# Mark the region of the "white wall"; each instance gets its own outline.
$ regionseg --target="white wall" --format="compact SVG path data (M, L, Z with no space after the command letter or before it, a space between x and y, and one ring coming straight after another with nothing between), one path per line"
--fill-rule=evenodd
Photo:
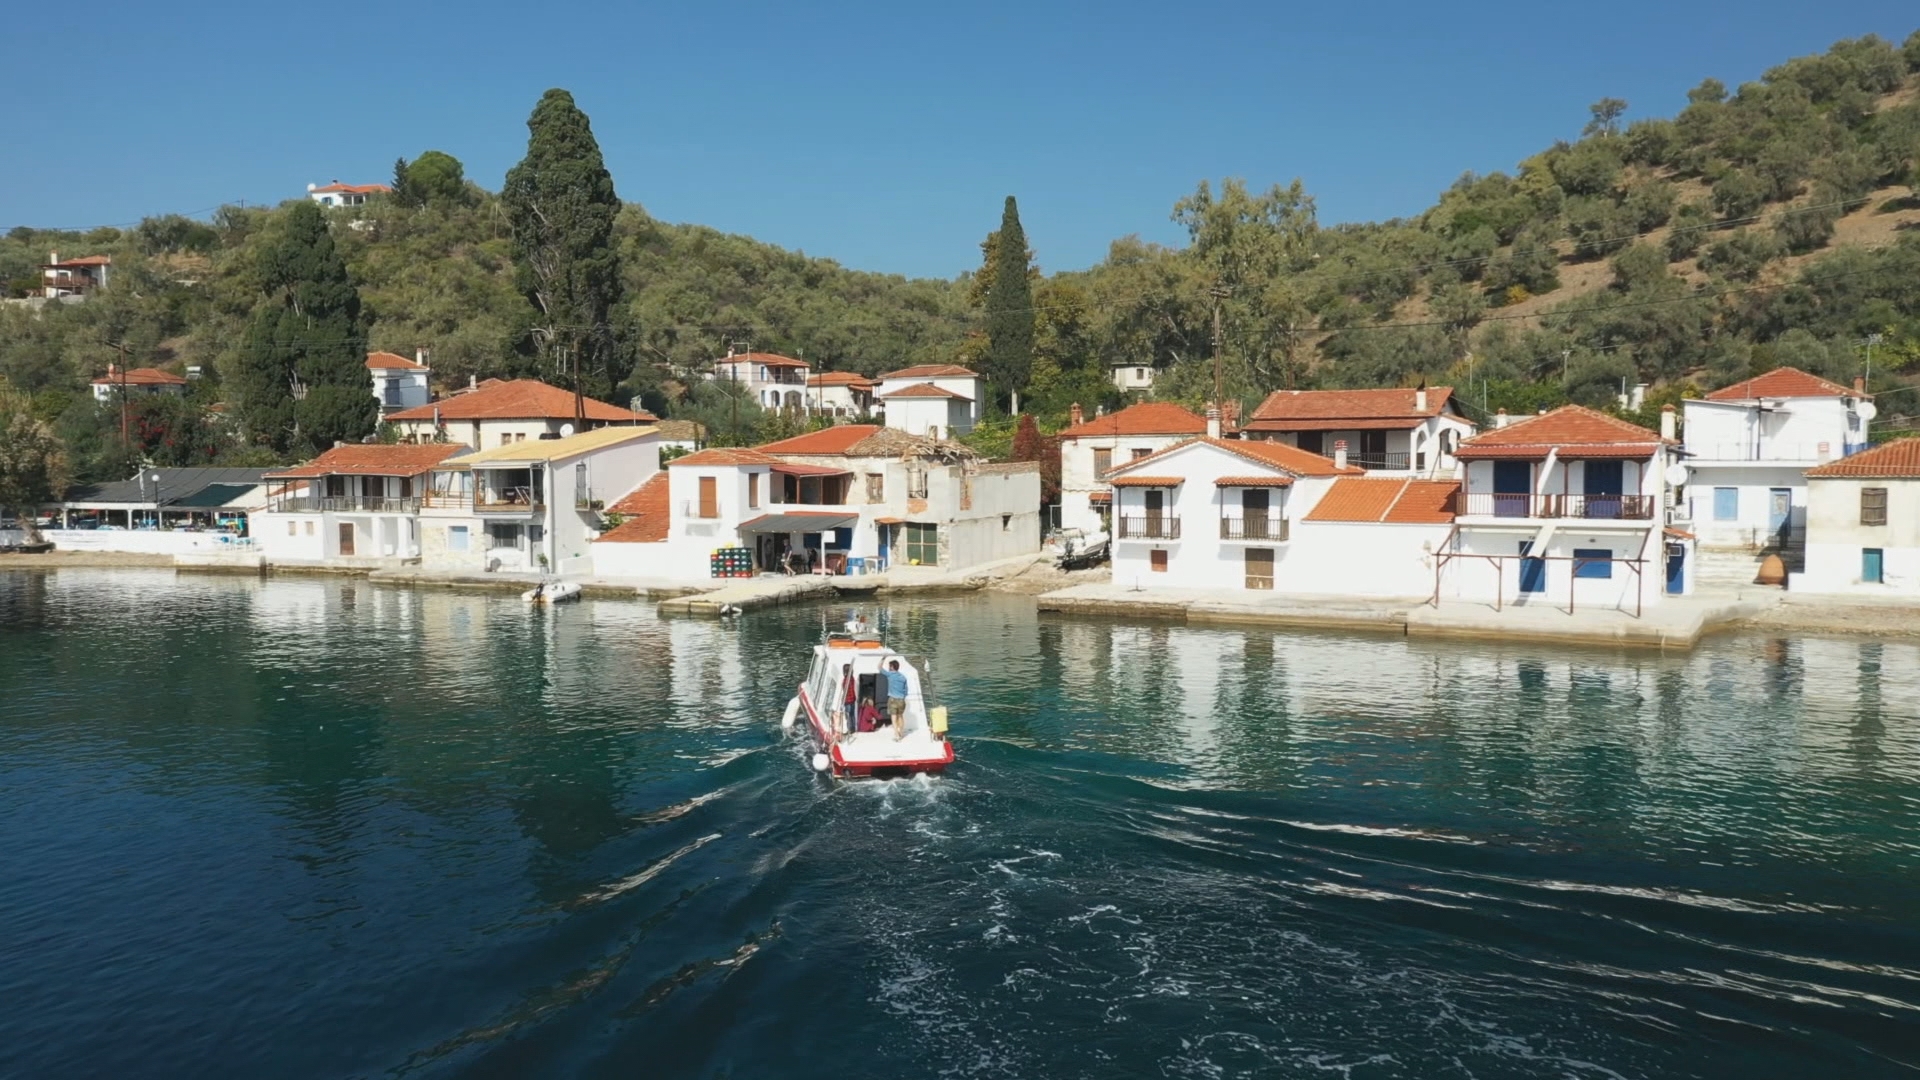
M1789 591L1849 594L1920 596L1920 480L1886 479L1818 478L1809 480L1805 573L1792 575ZM1861 489L1876 487L1887 488L1887 525L1872 526L1860 524ZM1877 548L1883 551L1883 583L1862 582L1862 549Z
M1868 442L1869 424L1846 406L1849 398L1832 397L1768 399L1769 407L1763 411L1751 403L1690 400L1683 402L1684 445L1689 456L1699 460L1739 460L1792 461L1808 465L1838 458Z
M1447 443L1442 436L1443 432L1452 432L1451 445L1456 447L1476 432L1473 425L1462 418L1444 413L1427 419L1413 428L1385 432L1385 453L1407 455L1405 468L1384 469L1371 463L1366 464L1370 471L1415 472L1428 476L1449 473L1457 464L1450 450L1443 450ZM1321 453L1332 458L1338 441L1346 440L1350 456L1361 456L1361 432L1356 430L1320 431ZM1300 434L1296 432L1256 433L1253 437L1272 440L1300 446ZM1416 461L1416 454L1424 454L1424 461Z
M558 438L561 427L573 425L572 417L547 419L446 420L443 424L447 441L467 444L474 449L492 449L506 444L505 439L533 442L545 435ZM431 419L393 422L401 437L426 442L435 440L437 431ZM592 430L603 425L588 420L587 429Z
M264 512L252 516L252 531L259 547L268 561L319 561L326 557L329 538L324 533L326 515L319 513L286 513Z
M1155 372L1151 366L1133 365L1116 365L1111 370L1112 380L1117 389L1124 391L1142 391L1150 389L1154 383Z
M1496 563L1488 559L1454 557L1442 569L1441 596L1447 598L1494 603L1497 583L1502 605L1546 605L1592 609L1635 610L1635 593L1648 608L1664 600L1665 578L1664 548L1658 541L1660 527L1591 529L1590 523L1572 522L1556 525L1544 550L1530 553L1546 555L1545 592L1521 594L1521 562L1511 557ZM1453 550L1465 554L1518 556L1521 541L1535 541L1539 532L1522 529L1461 526ZM1606 550L1613 559L1646 558L1641 576L1625 565L1612 564L1609 579L1573 578L1573 557L1576 550Z
M428 383L429 371L422 369L370 369L373 396L382 403L382 408L401 409L425 405L431 400ZM398 381L398 404L388 404L386 398L386 386L389 379Z
M586 463L590 499L609 505L636 489L659 469L659 440L650 436L548 463L547 549L553 570L561 574L593 573L593 553L590 541L600 533L600 513L576 508L577 465Z
M1061 526L1093 532L1103 528L1099 515L1090 502L1091 493L1108 491L1108 485L1094 477L1094 453L1097 448L1112 452L1112 465L1116 467L1138 456L1143 456L1195 437L1190 435L1103 436L1062 439L1062 489Z
M963 396L968 400L962 403L966 408L966 420L969 426L979 420L981 403L984 393L984 381L975 377L947 377L910 377L879 380L875 390L876 399L884 399L887 394L919 384L928 384ZM881 405L890 405L894 403L880 401Z
M1807 483L1803 464L1707 466L1694 462L1685 495L1691 528L1703 546L1722 548L1758 548L1772 538L1769 529L1773 489L1785 489L1789 494L1790 527L1801 530L1806 524ZM1729 521L1716 520L1716 489L1729 487L1737 491L1736 519Z
M885 414L886 426L913 435L925 435L935 428L939 437L948 438L971 431L973 425L972 406L967 402L952 398L936 397L908 397L881 401Z
M235 549L236 543L245 548L245 542L228 534L208 532L129 530L70 530L45 528L41 530L43 539L53 544L56 550L91 551L173 555ZM8 541L0 538L0 542L21 543L19 539ZM16 531L10 531L15 536L23 535Z

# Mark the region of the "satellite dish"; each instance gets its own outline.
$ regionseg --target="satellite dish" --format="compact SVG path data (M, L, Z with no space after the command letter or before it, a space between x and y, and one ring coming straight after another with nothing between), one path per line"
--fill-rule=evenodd
M1669 486L1679 487L1686 484L1690 476L1690 472L1684 465L1676 463L1671 465L1665 470L1664 479Z
M564 438L572 436L575 432L574 426L570 423L565 423L560 427L559 432L560 436Z
M1862 401L1857 405L1855 410L1863 421L1872 421L1877 415L1877 407L1872 401Z

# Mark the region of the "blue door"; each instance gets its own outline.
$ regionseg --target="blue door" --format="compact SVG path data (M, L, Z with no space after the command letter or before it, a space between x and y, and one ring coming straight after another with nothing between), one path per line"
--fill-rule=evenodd
M1532 480L1532 465L1529 461L1494 461L1494 515L1504 517L1528 517Z
M888 563L889 549L889 541L893 526L878 523L875 527L877 536L877 556L880 567L884 569Z
M1544 593L1546 589L1546 562L1544 558L1529 557L1533 545L1531 541L1522 541L1519 545L1519 553L1522 557L1520 567L1520 589L1521 593Z
M1791 490L1784 488L1770 488L1768 529L1769 534L1783 542L1787 539L1791 518Z
M1666 575L1666 590L1669 595L1679 595L1684 592L1685 570L1685 546L1681 544L1669 544L1667 548Z
M1862 549L1862 581L1866 583L1884 583L1884 549Z
M1589 460L1584 463L1583 492L1585 496L1585 517L1599 519L1616 519L1621 517L1624 488L1624 462L1616 460Z

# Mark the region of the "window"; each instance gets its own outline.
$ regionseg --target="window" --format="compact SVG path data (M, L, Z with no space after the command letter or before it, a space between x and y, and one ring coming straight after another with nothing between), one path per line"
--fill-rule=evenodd
M306 536L313 536L315 531L314 524L312 521L305 522L305 527L304 531Z
M1245 573L1245 587L1251 590L1259 590L1272 591L1274 584L1275 550L1268 548L1251 548L1246 550L1244 557Z
M502 433L499 437L499 445L506 446L512 444L513 438L511 433Z
M1150 568L1152 572L1161 573L1167 572L1169 567L1169 552L1164 549L1155 549L1150 552Z
M1612 549L1575 549L1573 553L1574 559L1574 578L1611 579Z
M906 557L910 565L938 565L938 525L929 523L911 523L904 524Z
M1862 568L1861 579L1863 583L1884 583L1884 549L1876 548L1864 548L1862 552Z
M446 531L446 542L448 551L469 551L469 526L449 526Z
M1094 475L1096 479L1104 476L1111 468L1112 451L1108 449L1094 449L1093 456Z
M1733 487L1717 487L1713 489L1714 521L1734 521L1738 519L1738 489Z
M1147 378L1147 368L1135 368L1135 379L1143 381Z
M747 504L748 508L758 508L760 504L760 473L749 473L747 477L748 485Z
M709 476L699 478L698 487L698 516L703 519L710 519L719 517L717 502L717 478Z
M1002 522L1002 526L1003 532L1010 531L1011 514L1005 513L1001 514Z
M884 473L867 473L865 477L867 503L875 504L884 502L885 478Z
M1138 460L1147 457L1153 452L1151 448L1143 447L1136 447L1131 449L1131 460Z
M1860 493L1860 524L1865 525L1887 525L1887 488L1861 488Z
M925 463L915 462L907 465L908 483L908 498L928 498L928 475Z

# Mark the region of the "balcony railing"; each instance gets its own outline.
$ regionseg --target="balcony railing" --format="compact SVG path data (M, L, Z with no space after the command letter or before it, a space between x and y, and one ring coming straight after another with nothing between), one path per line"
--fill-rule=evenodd
M482 491L476 494L473 509L477 512L512 513L533 512L544 508L543 494L528 487L511 487L488 491Z
M1220 538L1224 540L1253 540L1285 542L1290 537L1290 520L1275 513L1265 516L1222 517L1220 521Z
M1497 493L1477 492L1463 495L1463 515L1526 519L1651 520L1656 502L1655 497L1644 495L1608 495Z
M1180 519L1173 515L1149 515L1116 518L1119 539L1126 540L1180 540Z
M347 496L314 496L303 499L294 499L285 504L285 508L293 510L337 512L414 513L419 508L420 500L416 497L395 497L351 495Z
M1827 442L1786 442L1762 438L1757 443L1743 442L1688 444L1685 449L1688 457L1696 461L1713 462L1822 462L1848 455L1864 448L1864 443L1848 443L1838 440Z
M1377 453L1359 452L1348 452L1347 461L1349 465L1372 470L1381 470L1404 471L1410 467L1411 456L1409 452L1381 452Z

